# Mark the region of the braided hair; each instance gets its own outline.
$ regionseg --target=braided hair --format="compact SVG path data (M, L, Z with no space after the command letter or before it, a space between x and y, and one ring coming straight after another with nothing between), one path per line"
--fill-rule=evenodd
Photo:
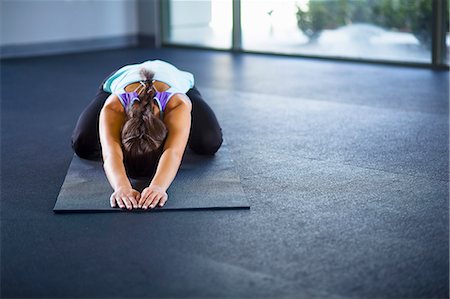
M142 68L140 74L142 79L138 94L139 98L138 105L133 105L126 108L126 119L121 132L122 142L122 149L124 156L124 163L129 175L137 177L148 177L153 175L156 169L157 163L162 152L163 144L167 136L168 131L164 123L152 113L152 104L155 93L153 86L153 81L154 73Z

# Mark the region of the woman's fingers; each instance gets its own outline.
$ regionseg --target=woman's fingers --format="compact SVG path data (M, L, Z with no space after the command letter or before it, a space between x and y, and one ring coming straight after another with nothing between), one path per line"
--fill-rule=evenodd
M156 207L156 206L160 200L161 200L162 196L161 194L158 194L153 200L151 204L150 203L150 208L152 208Z
M125 207L130 210L134 208L138 208L138 202L140 201L141 197L140 193L134 189L126 190L119 189L112 193L110 197L110 204L113 208L117 206L121 208L125 208Z
M113 193L110 197L110 204L112 208L115 208L116 206L115 194Z
M142 206L143 209L147 209L150 203L153 199L153 196L149 196L145 201Z
M125 205L124 204L119 196L115 196L115 200L120 208L124 208Z
M131 203L128 198L129 197L123 196L122 195L121 199L125 205L127 209L131 209L132 208Z
M136 199L132 196L128 196L128 199L131 203L133 208L137 208L137 203Z
M143 195L141 197L141 203L142 201L141 207L147 209L149 204L149 201L152 200L153 196L155 195L152 189L146 189L143 191Z
M143 205L143 208L146 209L149 207L155 198L158 194L156 192L152 192L147 199Z
M149 195L150 194L146 191L148 190L144 190L141 194L138 204L138 207L141 208L143 207L143 205L147 199Z
M138 203L138 207L143 209L154 208L159 204L159 206L163 206L167 200L167 194L158 189L154 189L150 187L144 189L140 195L140 197Z
M164 205L166 202L168 198L167 194L166 196L163 196L159 203L160 208L161 207L164 206Z

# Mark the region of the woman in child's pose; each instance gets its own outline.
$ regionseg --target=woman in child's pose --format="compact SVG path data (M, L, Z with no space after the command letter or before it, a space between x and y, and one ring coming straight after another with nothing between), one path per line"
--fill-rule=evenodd
M80 116L72 136L72 147L79 157L87 159L102 159L106 175L114 191L110 198L111 207L148 209L164 205L168 198L166 191L175 178L187 144L196 154L213 155L222 145L222 131L214 113L194 86L194 79L192 74L178 69L169 63L159 60L149 60L142 63L124 66L105 79L92 102L87 106ZM128 176L133 178L142 177L152 177L150 184L140 193L131 186Z

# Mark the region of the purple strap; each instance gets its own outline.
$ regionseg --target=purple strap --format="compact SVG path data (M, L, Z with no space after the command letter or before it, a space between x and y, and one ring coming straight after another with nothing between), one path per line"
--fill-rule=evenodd
M127 93L123 93L119 94L119 99L124 107L127 109L132 106L134 101L140 101L139 97L137 92L125 92ZM156 92L154 96L157 99L161 106L162 111L164 112L166 107L167 103L172 95L172 93L168 92Z
M162 111L164 111L168 101L170 98L172 94L168 92L156 92L155 97L156 98L158 99L161 105Z
M125 108L127 109L127 107L131 107L134 101L140 101L137 93L135 92L127 92L119 95L119 99Z

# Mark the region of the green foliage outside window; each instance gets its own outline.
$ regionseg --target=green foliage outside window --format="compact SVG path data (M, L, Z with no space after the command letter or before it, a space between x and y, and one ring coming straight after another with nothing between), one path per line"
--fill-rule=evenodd
M311 0L307 5L307 10L297 6L297 14L296 12L298 26L309 38L312 43L319 37L322 30L327 29L335 29L339 27L353 23L370 23L381 27L390 30L406 32L411 32L424 46L431 47L432 5L432 0Z

